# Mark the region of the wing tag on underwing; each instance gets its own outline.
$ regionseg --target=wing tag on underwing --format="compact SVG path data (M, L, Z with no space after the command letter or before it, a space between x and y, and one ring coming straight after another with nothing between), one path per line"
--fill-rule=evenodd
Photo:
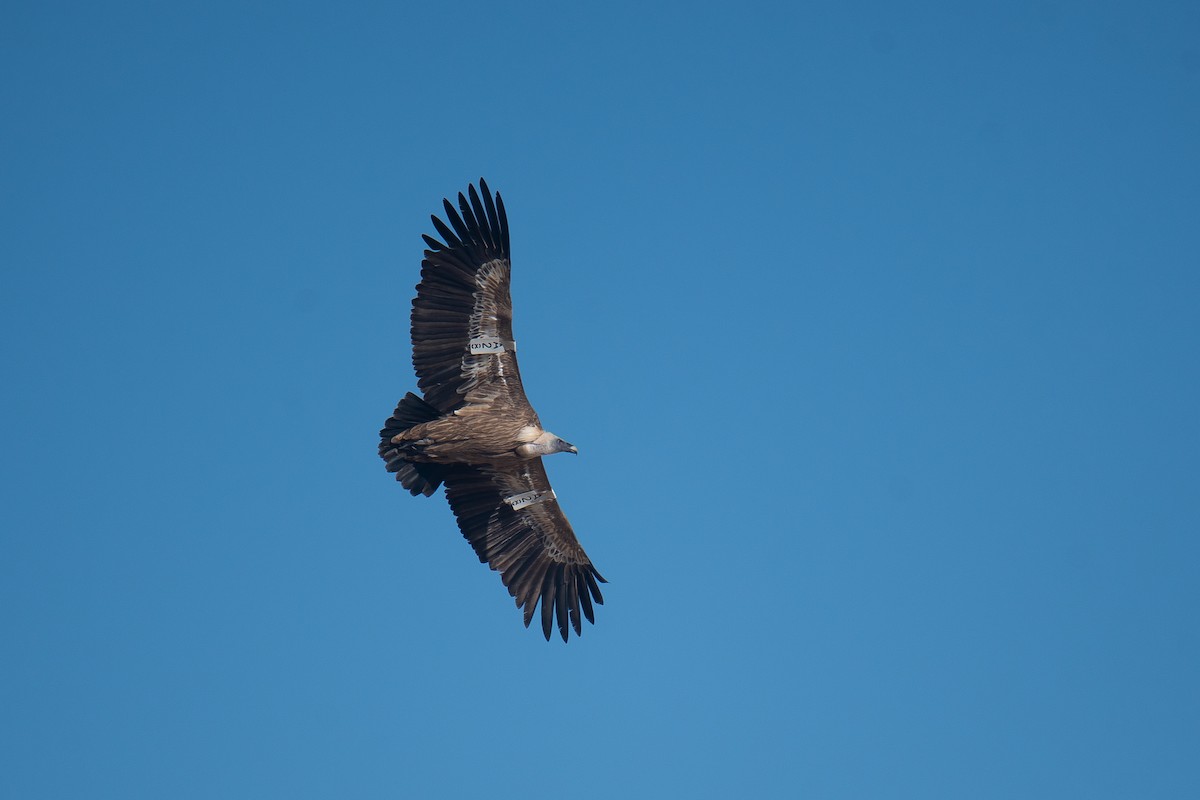
M498 354L506 351L515 352L515 342L504 340L494 336L483 336L469 340L468 345L468 352L471 354Z
M513 510L519 510L524 508L556 497L554 490L551 489L541 492L534 490L510 496L504 499L504 502L513 508Z

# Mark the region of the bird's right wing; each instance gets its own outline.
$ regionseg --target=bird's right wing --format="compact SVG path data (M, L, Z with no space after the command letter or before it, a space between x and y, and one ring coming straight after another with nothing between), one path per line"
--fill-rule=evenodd
M446 414L468 403L521 407L527 404L517 365L512 328L509 233L504 204L499 194L492 195L486 183L480 179L481 196L471 184L468 189L469 198L458 193L458 211L448 199L443 202L449 226L435 216L430 219L444 242L427 235L420 281L411 314L411 333L414 365L425 400Z

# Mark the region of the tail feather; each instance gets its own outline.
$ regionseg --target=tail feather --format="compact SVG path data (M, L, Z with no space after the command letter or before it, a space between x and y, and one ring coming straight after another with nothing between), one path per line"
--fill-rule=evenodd
M391 442L392 438L418 424L431 421L443 415L437 409L410 391L399 403L393 415L389 418L380 432L381 439L379 453L389 472L394 472L398 481L414 496L420 494L431 496L443 481L448 470L447 466L407 460L400 448Z

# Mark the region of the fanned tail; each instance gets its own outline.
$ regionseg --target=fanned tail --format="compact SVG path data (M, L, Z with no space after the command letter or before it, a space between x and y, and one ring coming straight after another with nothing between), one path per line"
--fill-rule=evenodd
M416 425L434 420L442 416L437 409L410 391L399 403L395 411L380 431L381 440L379 448L380 457L385 461L387 471L396 473L396 479L414 496L420 494L431 496L442 482L448 470L449 466L407 460L398 446L392 443L392 438Z

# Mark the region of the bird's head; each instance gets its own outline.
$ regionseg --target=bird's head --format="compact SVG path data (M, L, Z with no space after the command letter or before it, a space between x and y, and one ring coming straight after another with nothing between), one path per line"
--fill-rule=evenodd
M549 454L560 452L568 452L574 454L578 454L578 449L572 444L553 434L548 434L549 441L547 443L548 448L546 452Z
M549 455L561 452L578 453L577 447L548 431L544 431L531 441L520 445L516 448L516 452L523 458L531 458Z

